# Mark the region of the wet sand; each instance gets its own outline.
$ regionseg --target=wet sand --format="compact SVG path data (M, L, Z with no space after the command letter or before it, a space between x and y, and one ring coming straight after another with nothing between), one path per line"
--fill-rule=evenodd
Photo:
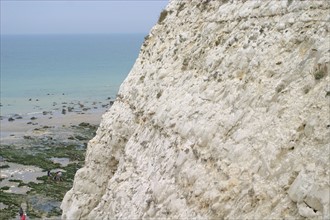
M25 193L31 189L28 186L18 187L19 183L17 182L10 182L10 180L17 180L17 179L21 180L25 183L31 182L32 181L37 183L41 183L41 181L38 181L37 178L43 176L44 174L40 168L33 166L27 166L15 163L5 162L0 162L0 165L6 165L9 167L7 168L2 168L0 177L4 179L0 182L0 188L5 187L3 186L7 186L11 187L7 190L4 191L6 192L18 194L27 194Z
M66 127L79 124L83 122L88 123L92 125L99 125L103 114L109 109L114 102L109 96L107 99L102 102L93 101L93 102L84 101L61 102L54 102L53 107L49 108L45 106L43 107L39 107L38 112L22 114L17 114L13 113L9 115L0 115L0 140L2 141L10 138L16 136L21 136L39 127Z
M1 143L18 138L30 133L34 130L41 127L68 127L73 125L77 125L81 123L88 123L94 125L99 125L103 114L106 113L104 109L96 111L90 111L83 114L75 112L71 112L66 114L62 114L56 113L58 114L47 115L39 114L22 118L23 119L16 119L13 121L9 121L5 118L2 119L0 123L0 137ZM36 119L31 120L32 117L35 117Z

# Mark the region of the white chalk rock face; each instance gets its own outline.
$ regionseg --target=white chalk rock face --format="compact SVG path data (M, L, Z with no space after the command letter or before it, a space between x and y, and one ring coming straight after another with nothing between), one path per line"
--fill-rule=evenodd
M186 1L172 0L143 44L138 58L127 78L121 86L117 100L111 109L104 115L96 136L89 142L85 166L76 173L73 187L66 195L62 203L63 219L139 219L143 218L202 219L273 219L278 218L307 219L329 219L330 169L330 111L329 106L330 96L329 75L330 64L330 1L262 0L241 1L231 0L192 0Z

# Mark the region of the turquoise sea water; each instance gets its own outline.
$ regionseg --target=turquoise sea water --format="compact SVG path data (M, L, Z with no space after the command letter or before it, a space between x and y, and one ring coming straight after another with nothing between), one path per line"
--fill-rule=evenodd
M51 110L54 106L54 102L58 103L65 102L101 102L110 97L114 98L122 82L126 77L135 62L144 39L145 34L113 34L111 35L23 35L12 36L14 35L1 36L1 115L24 114L46 110Z

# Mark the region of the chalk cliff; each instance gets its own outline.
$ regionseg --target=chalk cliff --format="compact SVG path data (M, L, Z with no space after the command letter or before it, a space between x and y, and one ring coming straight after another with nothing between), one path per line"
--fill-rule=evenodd
M162 13L159 20L146 39L134 66L121 87L115 103L104 116L96 135L89 143L86 156L86 165L76 173L73 187L66 195L62 203L63 219L108 219L112 218L133 219L147 218L200 219L272 219L276 218L315 219L330 219L329 199L330 189L330 111L329 107L330 95L329 75L330 49L330 1L260 0L245 1L209 0L172 0Z

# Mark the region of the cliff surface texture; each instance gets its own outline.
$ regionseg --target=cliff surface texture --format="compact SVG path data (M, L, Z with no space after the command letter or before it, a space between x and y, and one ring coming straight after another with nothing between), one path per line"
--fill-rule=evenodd
M72 189L66 195L62 203L63 219L139 219L143 218L202 219L272 219L276 218L313 219L329 219L330 168L330 114L329 104L330 96L329 75L330 49L330 1L260 0L245 1L197 0L172 0L162 13L159 20L146 39L134 66L121 87L115 103L104 116L96 135L89 143L84 167L77 172Z

